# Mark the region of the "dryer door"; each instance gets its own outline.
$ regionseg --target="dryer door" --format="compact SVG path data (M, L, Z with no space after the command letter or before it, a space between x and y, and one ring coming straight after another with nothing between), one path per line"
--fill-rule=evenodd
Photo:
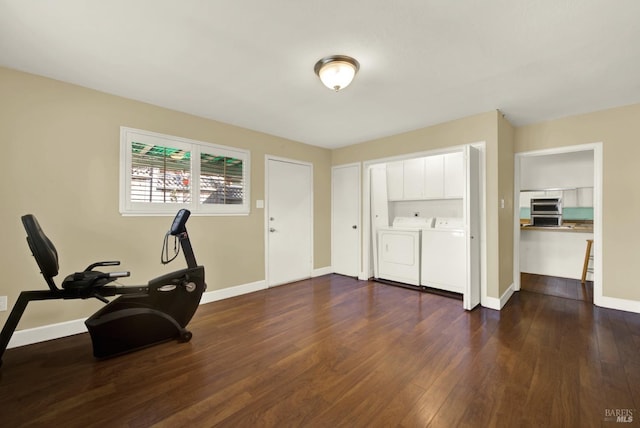
M420 231L407 231L388 229L381 229L378 234L378 256L379 278L396 281L418 286L420 281Z

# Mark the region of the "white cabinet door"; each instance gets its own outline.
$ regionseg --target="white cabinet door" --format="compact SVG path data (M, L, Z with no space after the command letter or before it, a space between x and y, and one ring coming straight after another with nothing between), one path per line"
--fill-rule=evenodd
M465 189L465 175L464 154L461 152L457 152L453 153L444 154L444 198L463 198Z
M388 199L392 201L396 200L402 200L404 196L404 172L403 161L399 161L395 162L391 162L386 164L387 176L387 187Z
M379 278L378 259L378 229L389 227L389 206L387 192L387 173L385 165L373 165L370 170L370 181L371 196L370 200L371 214L371 222L372 232L371 236L372 242L372 253L370 256L370 266L373 265L373 276Z
M424 176L425 172L424 163L424 158L413 159L405 160L403 164L404 171L403 174L403 188L404 192L403 199L409 200L424 199L424 183L425 181Z
M583 187L577 189L577 207L593 207L593 187Z
M424 197L427 198L440 199L444 197L444 155L437 155L424 158Z
M468 310L472 309L480 303L481 288L480 271L480 260L481 256L480 241L480 231L481 227L480 222L480 194L481 190L480 185L480 152L475 148L468 145L465 149L467 156L467 162L464 162L464 157L462 155L464 172L462 175L465 182L463 185L465 194L464 202L465 220L467 231L466 237L467 245L467 262L466 271L467 275L466 288L463 294L463 307Z
M530 208L530 203L532 196L533 192L523 191L521 192L520 193L520 205L519 203L520 208Z
M577 207L578 205L578 201L577 197L578 193L577 189L570 189L562 191L562 207L565 208Z

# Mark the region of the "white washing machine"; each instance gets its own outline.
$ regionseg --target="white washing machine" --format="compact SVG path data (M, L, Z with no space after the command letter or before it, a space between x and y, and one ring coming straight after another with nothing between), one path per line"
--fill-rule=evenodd
M423 229L427 229L433 227L433 218L413 217L395 217L391 227L378 229L378 277L381 278L417 286L420 286L420 275L421 233Z
M436 218L433 228L424 230L422 236L421 267L421 280L420 285L443 290L464 294L466 289L467 279L467 263L466 236L463 218Z

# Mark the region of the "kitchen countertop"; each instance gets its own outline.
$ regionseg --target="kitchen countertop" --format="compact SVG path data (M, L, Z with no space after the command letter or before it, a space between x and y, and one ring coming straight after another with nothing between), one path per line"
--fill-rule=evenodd
M565 221L562 226L533 226L528 224L528 220L521 220L521 230L543 231L554 232L593 233L593 223L589 222L579 222Z

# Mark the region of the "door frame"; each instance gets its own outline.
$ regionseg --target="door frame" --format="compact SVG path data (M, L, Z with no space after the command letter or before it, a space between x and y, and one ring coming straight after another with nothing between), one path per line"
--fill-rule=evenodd
M358 233L357 258L356 277L360 278L362 273L362 225L362 167L360 162L332 166L331 171L331 260L332 270L333 272L334 258L334 242L333 238L334 232L334 176L333 174L336 169L356 167L358 179L357 186L357 202L358 206L357 211L357 223Z
M486 197L487 193L486 184L486 141L477 142L412 153L396 156L377 159L363 162L362 172L363 176L362 223L362 272L359 280L367 280L373 276L373 264L371 259L372 247L371 232L370 185L370 176L369 171L371 166L378 164L448 153L464 150L467 145L479 150L479 174L481 182L479 186L480 196L479 194L480 223L479 227L480 237L480 302L481 306L489 307L487 289L487 251L486 228L487 224L486 211Z
M605 306L603 300L602 280L603 276L602 267L602 245L603 241L602 220L603 180L603 142L567 146L516 153L514 161L514 208L520 196L521 186L521 171L520 164L521 159L528 157L587 151L593 151L594 157L594 217L593 224L594 228L593 259L594 265L593 280L593 304L597 306ZM514 275L513 282L515 291L519 291L521 286L520 279L520 211L518 202L518 209L514 209L514 251L513 258L514 264L513 269Z
M309 167L310 171L310 186L309 190L310 196L310 226L309 230L310 244L310 251L309 278L313 277L313 272L315 260L314 251L314 191L314 169L312 163L283 157L265 154L265 175L264 192L265 196L264 217L264 225L265 265L265 283L267 288L270 288L269 271L269 241L270 237L269 228L269 206L270 202L269 191L269 161L275 161L286 162Z

